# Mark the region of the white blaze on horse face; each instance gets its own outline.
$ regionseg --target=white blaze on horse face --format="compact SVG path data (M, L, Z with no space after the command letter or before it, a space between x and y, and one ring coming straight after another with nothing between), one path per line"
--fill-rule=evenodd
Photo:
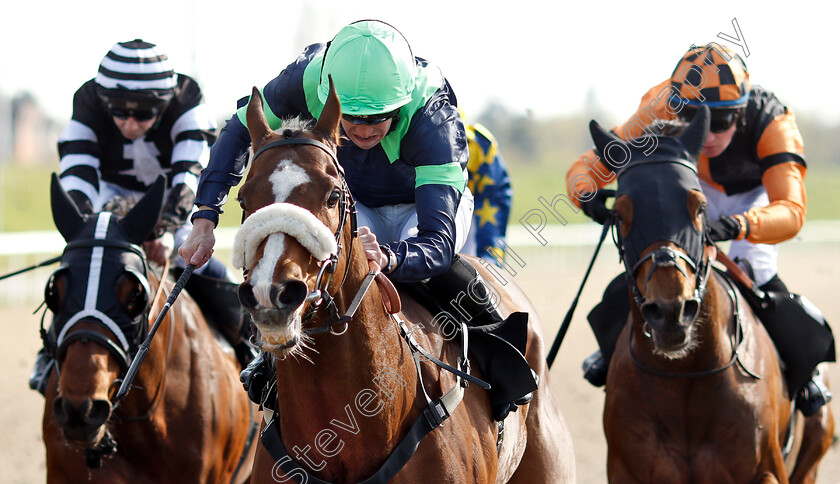
M273 283L273 277L276 266L285 250L285 240L286 234L280 233L275 233L270 235L266 241L263 255L252 272L251 281L253 288L253 293L260 307L268 308L273 306L270 295L270 290Z
M272 184L272 190L275 196L275 202L280 203L285 202L293 190L301 185L309 182L310 178L303 168L295 164L289 159L285 159L280 162L274 172L269 176L269 180Z

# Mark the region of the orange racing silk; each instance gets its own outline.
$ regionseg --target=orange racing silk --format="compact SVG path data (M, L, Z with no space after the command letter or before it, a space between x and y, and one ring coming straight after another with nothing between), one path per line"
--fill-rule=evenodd
M727 149L713 160L701 154L698 160L698 176L711 187L729 195L745 192L763 184L770 201L768 206L754 208L741 214L750 224L749 241L755 243L777 243L794 237L804 223L807 210L807 200L804 182L806 167L803 142L792 111L786 107L769 91L759 86L753 86L744 116L744 125L740 125ZM669 103L673 89L668 79L649 90L643 97L635 115L611 130L620 137L627 140L639 137L655 119L670 120L675 118L678 107L675 102ZM591 148L570 166L565 177L570 198L579 206L577 195L604 187L614 181L614 173Z

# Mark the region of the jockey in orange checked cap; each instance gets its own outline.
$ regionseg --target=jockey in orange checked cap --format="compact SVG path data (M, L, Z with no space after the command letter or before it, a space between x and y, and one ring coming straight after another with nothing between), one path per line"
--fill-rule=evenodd
M793 238L805 223L807 207L804 179L806 171L803 142L792 111L769 90L750 83L749 72L741 56L713 42L702 47L691 47L679 61L670 78L650 89L643 97L635 116L611 130L622 139L631 140L651 131L651 127L669 120L690 121L701 105L709 106L711 113L710 131L697 162L703 192L707 199L710 238L716 242L732 240L729 256L742 264L763 291L790 294L778 275L777 243ZM566 178L569 194L588 216L603 225L611 213L605 203L613 191L602 188L614 181L616 168L597 155L594 149L587 152L570 166ZM606 374L606 362L613 352L610 343L599 338L604 355L595 354L585 362L586 377L597 385ZM813 412L831 396L819 380L802 391L810 390Z

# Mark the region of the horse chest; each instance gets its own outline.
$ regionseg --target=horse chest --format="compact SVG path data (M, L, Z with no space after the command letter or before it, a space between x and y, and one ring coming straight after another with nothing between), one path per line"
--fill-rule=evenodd
M619 405L614 405L605 419L612 468L618 473L627 473L647 482L676 482L699 483L748 482L759 463L763 430L752 414L744 409L746 403L737 398L719 397L715 400L664 398L659 395L648 399L625 400Z

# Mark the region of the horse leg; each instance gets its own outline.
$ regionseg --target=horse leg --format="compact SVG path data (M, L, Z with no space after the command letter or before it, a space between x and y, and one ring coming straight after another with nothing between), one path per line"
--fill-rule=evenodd
M767 472L760 475L753 479L752 484L779 484L779 480L772 474Z
M817 413L805 419L805 427L803 433L803 441L790 480L791 484L797 484L801 483L812 484L816 482L818 464L831 445L834 431L834 417L829 405L824 405Z
M527 408L528 415L526 419L527 443L525 451L517 470L509 482L514 483L531 483L535 482L558 483L576 483L576 473L574 452L571 435L553 391L550 379L550 372L545 359L544 342L540 322L535 313L528 321L528 339L526 359L539 378L539 386Z
M508 482L513 483L576 483L574 452L570 433L553 394L550 390L550 382L546 374L541 376L540 385L528 407L519 410L529 412L526 418L527 444L523 456L515 473Z

